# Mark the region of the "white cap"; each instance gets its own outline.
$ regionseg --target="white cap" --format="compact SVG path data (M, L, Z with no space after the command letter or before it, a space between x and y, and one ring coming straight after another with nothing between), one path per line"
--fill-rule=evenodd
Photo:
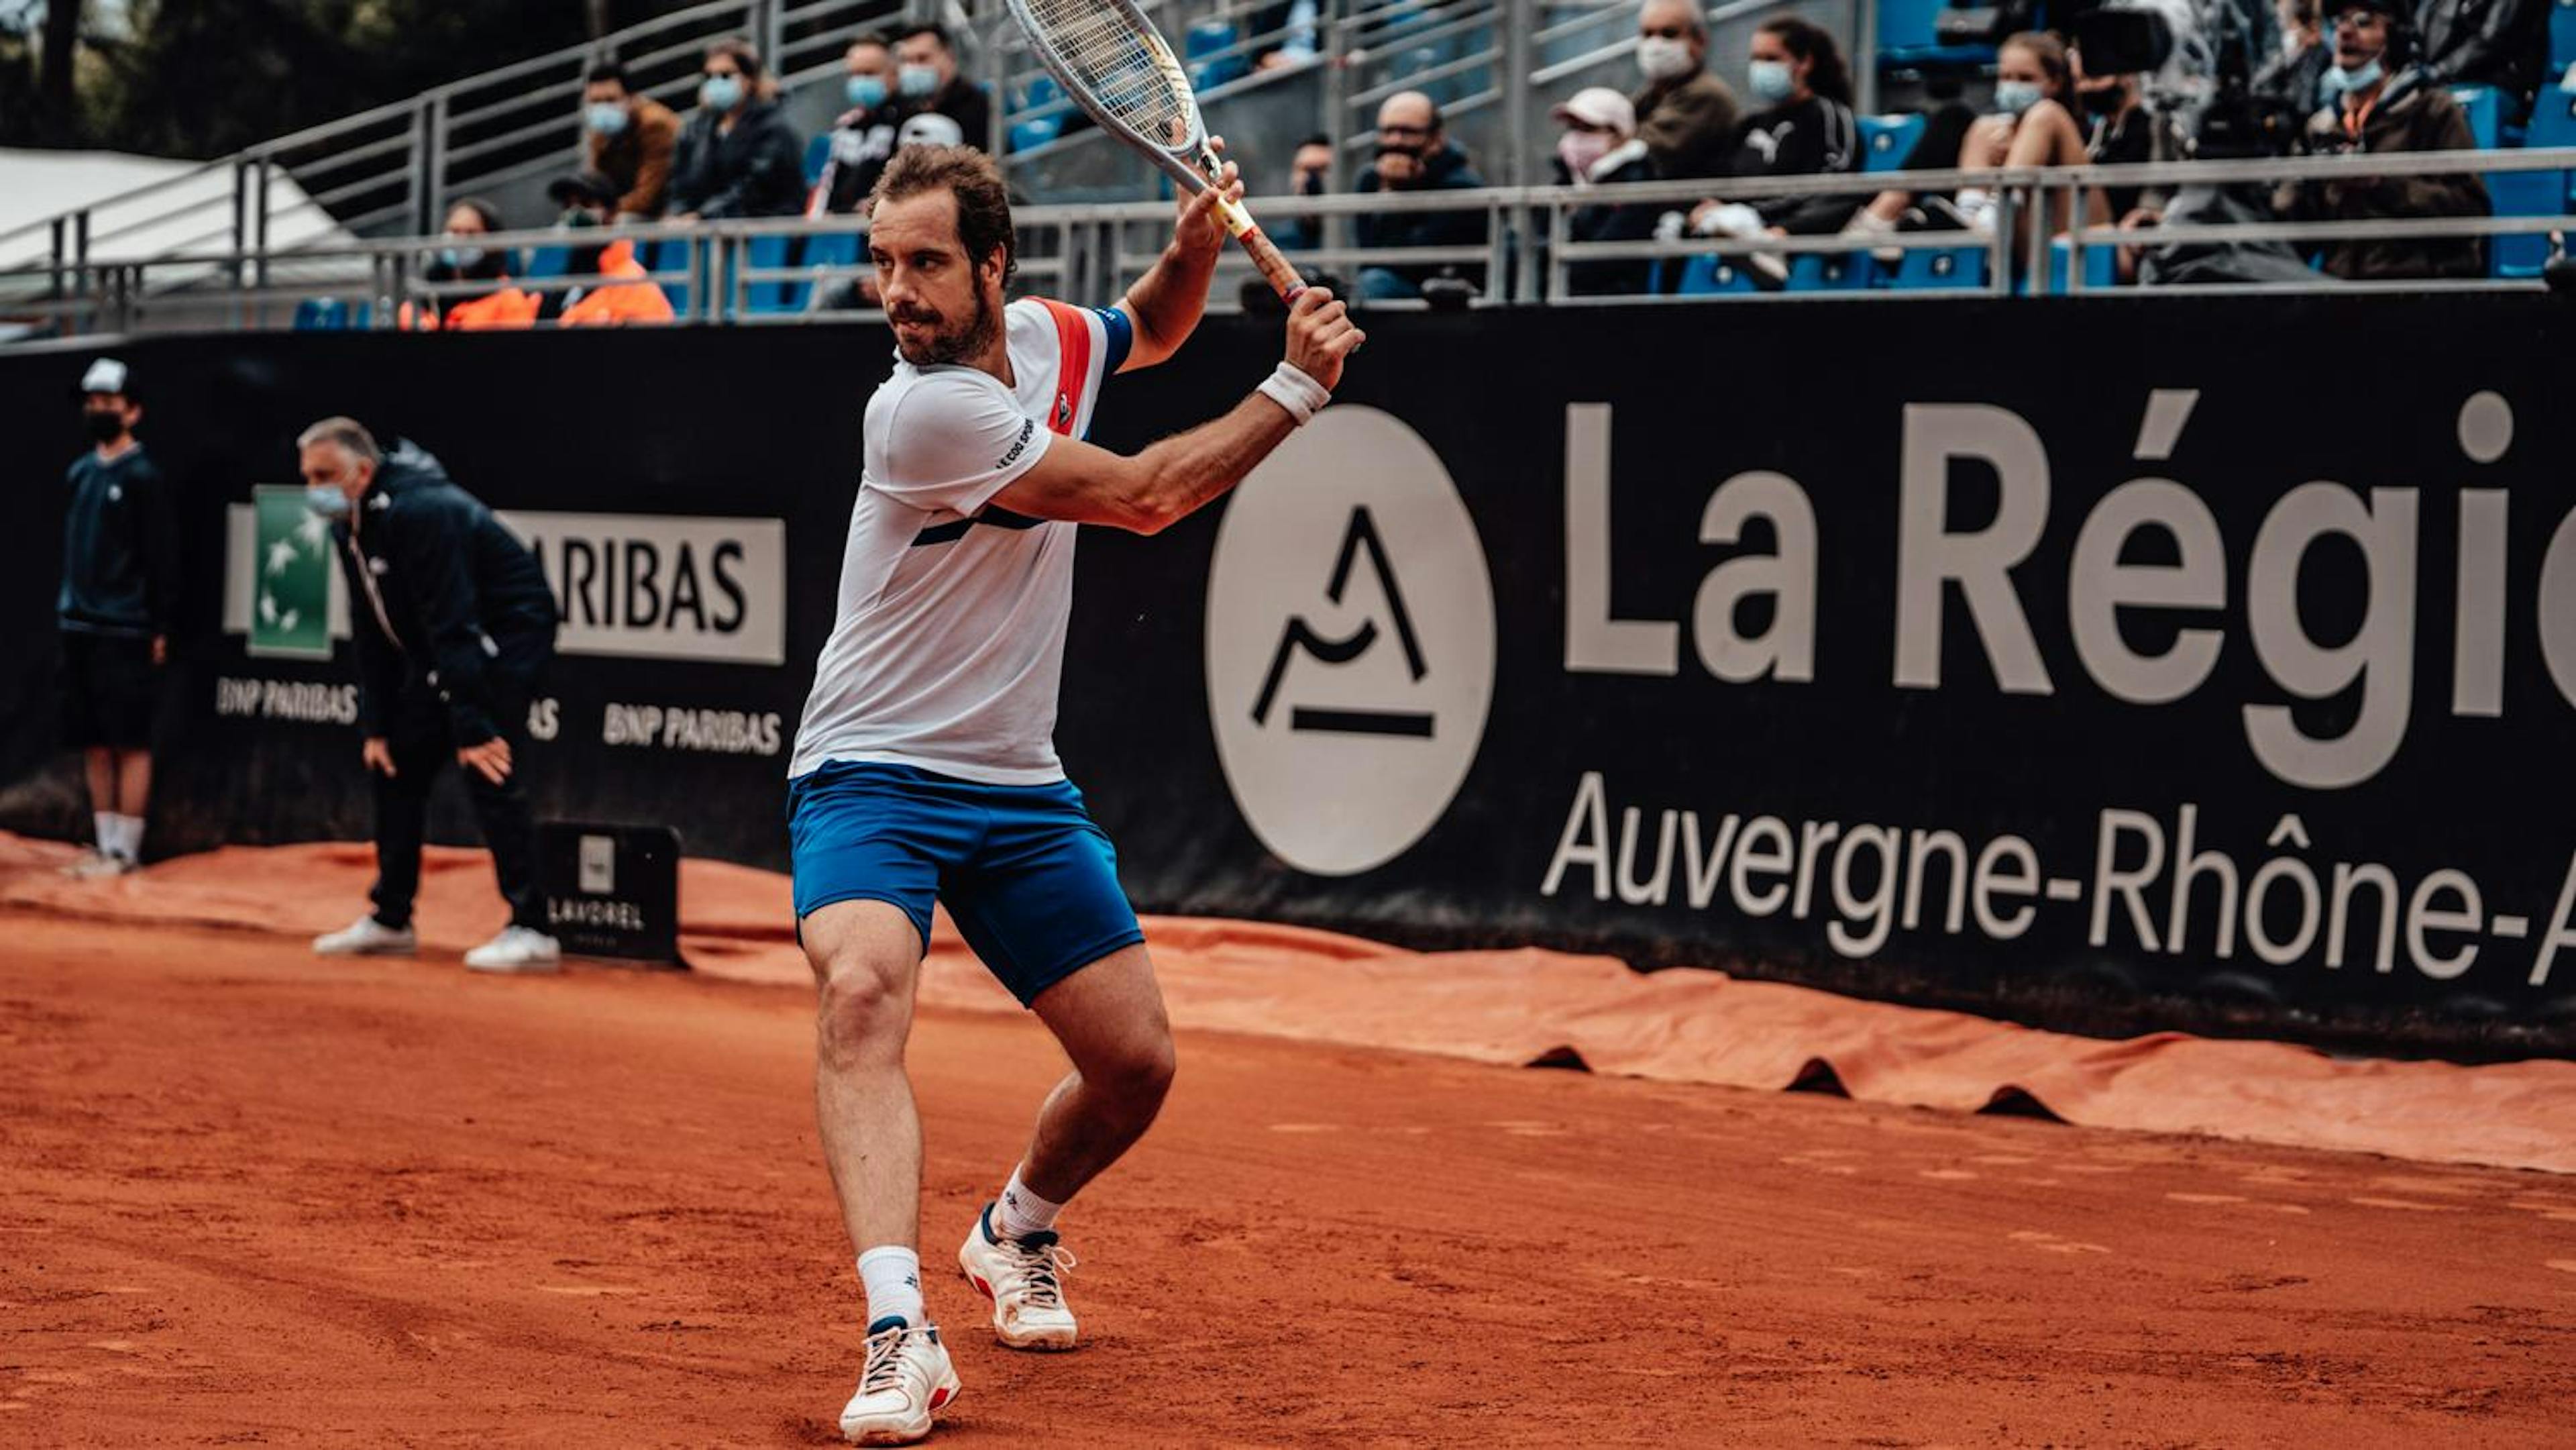
M1633 136L1636 126L1634 107L1628 97L1616 90L1605 87L1590 87L1579 91L1552 110L1551 117L1557 120L1578 120L1595 127L1608 127L1622 136Z
M116 359L102 357L93 362L83 376L80 387L82 394L124 394L127 388L129 373L128 366Z
M956 146L964 143L963 130L954 119L938 112L921 112L907 119L898 131L897 146L921 144L944 146Z

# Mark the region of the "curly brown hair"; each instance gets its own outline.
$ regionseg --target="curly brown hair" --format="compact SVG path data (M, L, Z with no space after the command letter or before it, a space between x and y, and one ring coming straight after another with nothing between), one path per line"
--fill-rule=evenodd
M1003 280L1007 283L1016 271L1016 246L1008 192L999 169L988 155L975 147L914 144L896 149L876 183L869 207L945 189L956 201L958 240L972 262L979 267L998 247L1003 257Z

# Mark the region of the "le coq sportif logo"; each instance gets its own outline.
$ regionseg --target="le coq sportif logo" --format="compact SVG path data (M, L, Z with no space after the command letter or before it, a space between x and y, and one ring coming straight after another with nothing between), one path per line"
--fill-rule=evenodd
M1495 632L1491 582L1473 522L1437 454L1404 422L1377 410L1343 405L1323 413L1256 470L1232 496L1218 535L1208 595L1206 644L1211 717L1220 760L1245 821L1269 850L1300 871L1337 877L1367 871L1403 853L1439 822L1475 760L1492 698Z

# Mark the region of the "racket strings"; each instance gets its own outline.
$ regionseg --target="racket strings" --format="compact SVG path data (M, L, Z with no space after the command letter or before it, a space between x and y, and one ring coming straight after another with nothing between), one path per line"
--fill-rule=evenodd
M1162 52L1120 9L1093 0L1024 0L1025 11L1039 35L1094 99L1116 119L1146 139L1177 149L1193 140L1189 106Z

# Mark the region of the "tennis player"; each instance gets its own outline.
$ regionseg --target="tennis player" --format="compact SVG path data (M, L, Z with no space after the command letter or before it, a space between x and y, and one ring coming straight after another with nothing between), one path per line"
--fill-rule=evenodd
M999 168L975 149L916 145L895 154L874 190L869 250L900 358L866 407L863 469L846 547L836 625L821 654L789 774L795 913L819 991L817 1093L821 1137L868 1301L864 1372L839 1424L853 1442L896 1445L921 1439L960 1384L924 1305L917 1245L923 1150L903 1056L936 899L984 963L1055 1034L1073 1068L1042 1105L1030 1147L966 1235L958 1257L1005 1346L1070 1350L1078 1335L1060 1275L1072 1266L1054 1228L1062 1206L1136 1142L1156 1116L1174 1072L1174 1046L1143 934L1116 878L1114 853L1052 749L1078 523L1154 533L1224 493L1326 403L1362 333L1326 291L1302 293L1289 314L1285 361L1228 414L1126 457L1083 442L1106 377L1170 359L1197 326L1225 235L1213 212L1216 194L1241 195L1235 167L1183 204L1171 246L1114 309L1003 299L1015 262L1012 222Z

